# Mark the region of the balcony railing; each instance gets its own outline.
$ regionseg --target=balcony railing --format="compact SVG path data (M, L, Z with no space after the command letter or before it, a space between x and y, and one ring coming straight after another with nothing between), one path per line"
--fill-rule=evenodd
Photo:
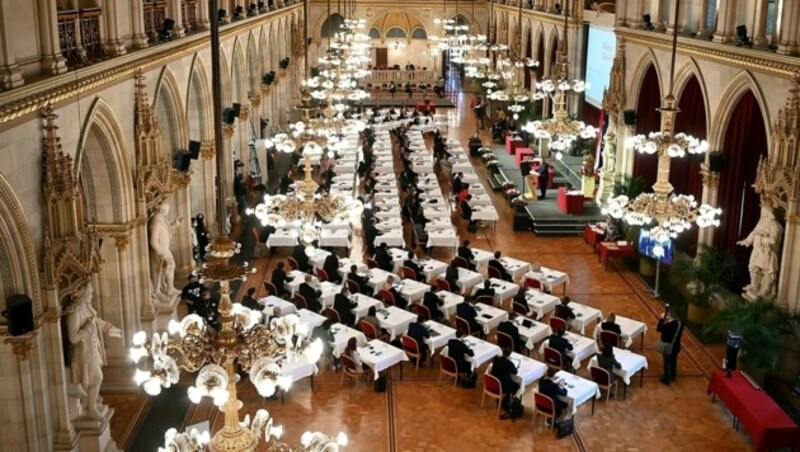
M89 8L77 10L60 10L57 15L60 51L70 67L77 67L108 58L102 46L102 41L100 31L100 18L103 11L99 8Z
M197 22L197 5L196 0L183 0L181 2L183 26L186 32L188 33L194 30L196 26Z
M167 17L167 3L163 0L153 1L143 3L144 21L144 31L147 36L150 43L154 43L158 42L158 33L161 28L165 18Z

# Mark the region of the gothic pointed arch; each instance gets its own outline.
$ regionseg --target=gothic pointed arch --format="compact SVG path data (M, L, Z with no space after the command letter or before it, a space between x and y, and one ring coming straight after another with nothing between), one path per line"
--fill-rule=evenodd
M652 132L660 130L661 120L661 115L658 109L661 105L662 98L661 87L655 65L649 64L640 82L635 106L636 116L635 133L647 135ZM657 175L658 156L654 154L647 154L629 150L625 152L634 152L633 161L633 176L644 178L647 188L655 183Z
M184 103L179 86L173 73L169 66L165 66L162 70L156 85L153 101L159 126L161 131L163 152L171 161L172 155L176 150L185 151L188 147L189 135L187 121L183 107Z
M224 47L220 47L219 51L220 57L220 66L222 89L222 100L223 106L228 106L232 105L233 101L231 74L229 71L229 59Z
M258 45L259 49L259 57L260 65L259 76L262 76L271 70L270 67L270 57L268 39L268 35L269 31L268 27L264 26L260 28L259 37L259 41Z
M211 115L213 110L211 98L209 78L202 59L199 54L195 54L191 64L188 81L187 89L185 115L187 122L187 131L189 140L202 141L211 139L211 135L213 119Z
M255 36L255 30L249 33L247 45L247 63L248 85L246 95L250 95L258 93L260 90L260 78L261 71L259 59L259 52Z
M341 14L337 13L333 13L328 16L324 18L322 23L319 29L319 38L328 38L333 37L334 34L339 31L339 30L344 23L344 18Z
M760 86L750 72L746 71L742 71L735 76L728 85L720 98L721 100L716 110L710 118L711 127L709 131L709 140L712 146L719 145L724 137L725 129L733 110L737 105L741 97L749 91L754 97L762 114L763 126L765 130L769 130L770 126L770 122L769 111Z
M234 42L231 59L230 71L229 74L231 86L231 103L238 103L243 104L247 97L247 67L243 45L238 35ZM230 106L230 104L225 105Z
M630 81L631 85L627 88L628 109L635 110L640 94L645 83L644 79L647 73L651 68L655 71L654 74L659 87L664 86L661 79L661 72L658 65L658 61L652 49L647 49L639 59L634 67Z

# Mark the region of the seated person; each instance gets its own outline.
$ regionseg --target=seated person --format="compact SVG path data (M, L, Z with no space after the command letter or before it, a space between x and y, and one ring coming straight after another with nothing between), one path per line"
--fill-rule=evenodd
M470 327L470 332L477 333L480 338L484 337L484 332L482 326L477 321L477 312L473 304L474 302L465 301L456 305L456 315L466 321Z
M312 275L306 275L303 283L298 287L298 293L305 298L307 309L313 312L320 313L322 306L320 299L321 291L312 285L313 279Z
M472 217L473 209L469 203L472 198L472 194L467 194L466 199L459 204L462 214L462 218L468 221L468 232L475 232L476 224Z
M482 146L482 144L480 136L480 132L476 132L469 140L468 144L470 155L475 156L479 155L478 151Z
M256 288L252 287L247 289L246 295L243 296L240 302L242 305L254 311L261 312L263 308L258 302L255 297Z
M530 307L527 302L526 293L524 290L519 290L513 298L512 303L517 303L519 306L524 307L524 315L527 316L530 312Z
M390 336L387 331L380 326L380 322L377 317L377 311L375 306L373 306L368 309L368 312L366 316L362 317L359 321L363 321L370 324L374 328L378 335L378 339L388 343Z
M552 334L549 338L548 342L548 346L556 350L560 353L564 370L570 371L571 367L571 359L568 352L572 350L573 346L565 336L565 331L561 329Z
M560 304L556 306L553 315L564 320L568 322L571 320L576 318L574 311L568 306L571 300L569 296L562 296Z
M327 273L328 280L336 284L342 284L342 279L339 273L339 260L338 256L335 252L331 252L325 259L323 266L323 270Z
M358 269L357 265L351 265L350 269L350 273L347 274L347 279L354 282L358 285L360 293L370 295L371 291L368 282L368 278L362 276L357 273Z
M459 271L455 260L452 260L446 270L445 275L445 279L448 283L450 287L450 291L454 293L459 293L460 289L458 284L459 276Z
M425 340L430 337L430 333L419 318L409 324L409 326L406 335L414 339L417 343L420 355L421 356L419 365L423 366L429 353L429 346Z
M472 369L471 363L467 359L468 355L470 357L474 356L474 351L463 342L464 334L460 330L456 332L456 338L448 340L447 355L455 361L459 373L471 373Z
M483 287L478 289L475 294L475 298L477 302L479 297L488 296L494 298L495 294L495 290L491 286L491 281L487 279L484 283Z
M401 309L406 309L407 305L407 300L403 298L395 286L396 282L394 275L389 275L382 289L387 291L392 294L394 298L395 306Z
M470 194L469 191L470 186L468 183L464 183L461 188L461 189L457 194L456 196L457 202L461 203L461 202L465 201L467 196Z
M334 298L333 309L338 313L340 321L343 324L352 327L355 323L355 314L351 311L359 304L356 302L351 300L349 290L345 285L340 292L341 293L336 294Z
M510 348L504 347L502 350L502 355L494 357L492 361L491 370L490 374L498 379L501 385L503 396L502 405L507 407L511 397L519 390L521 385L515 376L517 375L517 369L513 362L509 359L512 352ZM509 413L504 413L500 418L507 418Z
M489 260L488 265L491 268L495 268L500 274L502 279L506 281L512 281L512 278L500 260L502 256L500 251L496 251L494 254L494 258Z
M462 180L463 175L464 174L459 172L453 174L452 184L451 182L452 187L453 195L457 195L462 189L464 184Z
M476 269L476 265L474 261L474 254L471 249L469 240L464 240L461 246L459 246L457 252L458 256L466 260L468 265L469 269L474 271Z
M414 260L414 252L408 252L407 259L403 262L404 267L408 268L414 271L416 276L416 281L425 281L425 276L423 270Z
M305 252L305 247L301 244L297 244L293 249L292 255L293 259L297 262L298 268L301 272L307 273L311 271L311 267L308 256Z
M265 325L269 325L272 320L278 318L282 317L282 315L281 308L278 306L274 306L271 312L266 312L264 313L263 322Z
M522 352L524 345L524 339L519 335L519 331L518 327L514 321L515 317L516 319L516 314L510 314L509 320L501 322L498 326L498 332L501 332L507 335L513 340L514 346L514 351L520 353Z
M538 381L538 392L552 399L555 407L555 416L556 422L571 416L572 410L572 405L571 400L567 396L568 393L567 388L555 382L553 379L556 373L556 370L548 368L546 375Z
M614 358L614 348L612 344L604 342L601 354L597 356L597 362L598 366L604 369L609 373L611 382L615 381L617 377L614 371L621 369L621 364Z
M392 258L388 251L386 243L381 243L376 249L374 254L374 258L379 268L385 271L389 272L393 272L394 268L394 263Z
M438 297L436 293L432 291L429 291L424 294L423 298L422 303L428 310L430 314L432 320L436 321L440 321L444 319L444 315L441 310L441 308L445 303Z
M357 373L360 373L364 371L363 365L359 355L357 344L357 340L355 337L351 337L348 342L344 351L342 354L347 356L352 359L355 364Z
M284 270L285 266L285 262L278 262L277 267L273 270L271 278L271 282L275 287L278 293L274 294L274 295L279 297L284 296L288 293L285 288L285 284L291 281L291 279Z
M601 331L608 331L613 332L620 336L621 336L621 330L620 326L616 322L616 318L615 313L611 312L606 318L600 325Z

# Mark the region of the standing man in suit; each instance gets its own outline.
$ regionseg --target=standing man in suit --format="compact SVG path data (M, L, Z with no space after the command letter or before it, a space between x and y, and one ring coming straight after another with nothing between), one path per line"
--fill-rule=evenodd
M301 244L297 244L293 249L292 255L293 259L297 262L298 266L298 270L302 272L307 273L311 270L311 266L309 262L309 258L305 251L305 247Z
M553 333L550 337L548 342L548 346L556 350L560 353L564 370L569 371L571 370L571 359L567 353L573 349L572 344L564 337L566 332L562 329Z
M459 373L470 373L472 368L471 363L467 360L467 356L473 357L475 352L462 341L464 334L460 331L456 331L456 339L450 339L447 346L448 350L447 355L455 361Z
M456 315L464 319L469 324L471 332L477 332L480 338L485 337L482 326L477 321L477 311L471 302L465 301L456 305Z
M683 325L681 321L671 316L668 309L662 316L657 325L657 331L661 333L661 341L668 343L672 343L672 352L669 354L662 354L664 366L664 374L660 380L663 384L668 385L677 378L677 369L678 355L681 350L681 341L683 330Z
M539 168L538 173L538 181L537 181L540 191L540 195L537 199L541 200L546 198L547 186L549 182L549 171L550 165L546 159Z
M420 354L420 361L419 365L423 367L429 352L429 346L425 340L430 337L430 334L418 317L415 321L409 324L408 330L406 334L417 342L418 350Z
M509 320L501 322L498 326L498 331L507 335L513 340L514 348L514 352L520 353L523 349L523 340L520 336L518 326L514 322L516 315L511 313Z
M494 254L494 258L489 260L488 265L489 267L494 268L499 272L503 280L511 282L512 278L500 260L502 255L500 251L496 251Z
M466 260L468 265L469 269L474 271L476 269L476 265L474 261L474 254L470 247L470 240L464 240L461 246L457 249L458 256Z
M501 405L508 408L511 397L522 387L515 377L517 374L517 369L513 362L509 359L511 352L510 348L504 347L502 350L502 355L494 357L492 361L491 370L490 374L498 379L501 385L503 396L503 400L501 400ZM508 412L501 414L501 419L505 419L509 417Z
M342 284L342 278L339 273L339 268L340 264L338 256L335 251L332 251L326 258L323 265L323 270L327 273L328 280L336 284Z
M312 285L312 275L306 275L305 280L299 287L298 291L300 295L304 297L306 301L307 308L313 312L319 313L322 308L319 298L321 294L321 291Z

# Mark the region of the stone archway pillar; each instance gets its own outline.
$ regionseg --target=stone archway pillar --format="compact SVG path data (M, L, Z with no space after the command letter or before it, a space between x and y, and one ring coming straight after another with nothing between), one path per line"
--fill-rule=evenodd
M702 163L700 172L702 177L703 188L700 205L707 204L711 206L717 206L718 202L720 175L718 172L712 172L705 163ZM705 244L710 245L713 243L715 227L707 227L699 229L698 238L698 248Z

